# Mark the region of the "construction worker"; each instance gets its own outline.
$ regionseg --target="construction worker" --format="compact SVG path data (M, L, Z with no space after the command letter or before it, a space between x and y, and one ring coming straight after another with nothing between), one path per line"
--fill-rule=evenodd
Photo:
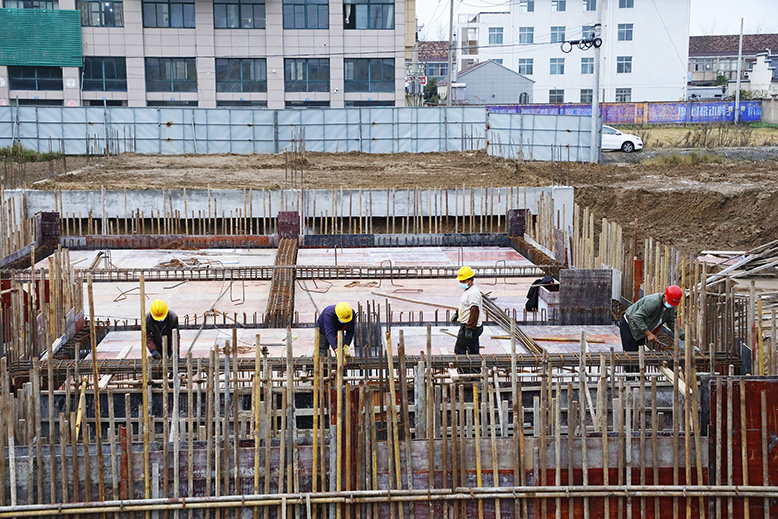
M619 324L621 338L624 351L638 351L638 346L658 343L656 334L661 326L665 324L675 333L674 326L676 318L676 308L679 304L683 296L683 290L678 285L669 285L663 293L658 293L645 296L628 307ZM685 335L682 329L678 331L679 339L684 340Z
M350 304L346 302L340 302L335 305L331 305L324 308L317 321L317 325L319 329L319 344L318 344L320 356L328 356L329 346L335 351L338 345L338 332L343 330L343 353L345 357L350 356L350 352L349 347L354 337L355 331L354 313Z
M460 287L463 291L458 308L452 317L451 322L461 324L455 345L455 354L479 354L480 349L479 338L483 331L483 307L482 294L479 288L474 285L474 270L469 266L464 266L458 270L457 277Z
M178 334L179 324L177 315L168 309L168 305L163 300L154 300L151 305L150 310L146 317L146 345L151 354L154 359L161 359L162 355L163 337L166 337L168 357L173 358L173 333L175 332L178 338L181 338Z

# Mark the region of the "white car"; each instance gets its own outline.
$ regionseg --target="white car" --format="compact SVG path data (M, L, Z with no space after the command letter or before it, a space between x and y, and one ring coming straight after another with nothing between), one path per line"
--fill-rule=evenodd
M642 140L637 136L630 134L623 133L609 126L602 125L602 137L601 150L620 150L626 153L630 153L636 150L642 150L643 146Z

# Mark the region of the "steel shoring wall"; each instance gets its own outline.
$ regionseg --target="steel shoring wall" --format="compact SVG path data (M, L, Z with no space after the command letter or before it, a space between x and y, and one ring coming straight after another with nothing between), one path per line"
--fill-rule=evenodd
M590 139L587 118L575 115L491 114L483 107L423 108L410 107L378 108L254 110L232 109L93 107L0 107L0 147L10 146L17 135L23 147L41 152L52 141L63 140L66 155L83 155L110 148L111 153L133 152L151 154L279 153L294 147L303 127L307 151L384 153L464 151L486 149L490 154L536 160L585 161Z
M257 350L251 364L235 362L236 345L212 351L209 359L184 358L173 368L167 359L120 373L100 374L102 444L95 444L95 394L89 361L65 367L65 385L56 388L47 383L67 365L34 363L30 378L12 390L5 359L0 360L1 446L8 447L0 465L0 518L40 515L123 516L130 512L189 510L193 518L236 512L236 517L252 517L254 508L270 517L366 517L370 516L461 517L601 517L607 509L611 517L704 517L719 509L725 517L740 517L745 505L758 517L778 494L776 454L767 447L778 426L771 410L778 404L778 380L715 377L706 390L694 370L694 352L677 350L662 364L638 362L639 372L624 372L613 355L577 355L578 372L553 368L550 357L540 357L533 366L513 355L476 362L478 373L463 373L435 356L405 357L403 334L391 333L385 356L341 365L331 356L321 365L318 359L265 358ZM149 420L143 418L142 372L149 373ZM97 449L102 449L103 465L97 464ZM155 477L144 479L145 466ZM662 368L678 381L671 384Z

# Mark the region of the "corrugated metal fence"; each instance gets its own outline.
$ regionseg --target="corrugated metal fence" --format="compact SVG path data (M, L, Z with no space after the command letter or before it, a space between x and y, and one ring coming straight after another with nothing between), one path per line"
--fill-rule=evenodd
M105 148L108 142L113 152L133 151L145 154L279 153L297 146L304 140L306 151L320 152L415 153L488 149L488 154L531 160L585 161L589 158L590 118L572 115L490 114L484 107L427 108L407 107L275 110L171 108L85 107L0 107L0 147L8 146L17 138L25 148L44 152L59 148L62 142L67 154L79 155Z

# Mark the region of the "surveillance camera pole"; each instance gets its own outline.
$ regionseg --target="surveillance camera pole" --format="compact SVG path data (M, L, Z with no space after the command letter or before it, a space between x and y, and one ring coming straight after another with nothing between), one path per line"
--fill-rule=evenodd
M448 85L446 100L446 106L450 108L452 104L453 84L453 56L454 48L453 38L454 0L450 0L449 27L449 41L448 64Z
M739 124L740 101L741 81L742 54L743 38L743 25L744 19L741 17L741 23L738 52L736 89L735 98L735 103L734 124Z
M600 69L600 65L601 55L600 46L595 46L594 51L594 81L592 93L592 103L591 108L592 112L591 123L591 141L589 162L594 163L599 163L600 159L601 149L602 129L599 116ZM601 37L601 25L602 15L601 6L602 2L597 2L596 9L596 20L594 38Z

